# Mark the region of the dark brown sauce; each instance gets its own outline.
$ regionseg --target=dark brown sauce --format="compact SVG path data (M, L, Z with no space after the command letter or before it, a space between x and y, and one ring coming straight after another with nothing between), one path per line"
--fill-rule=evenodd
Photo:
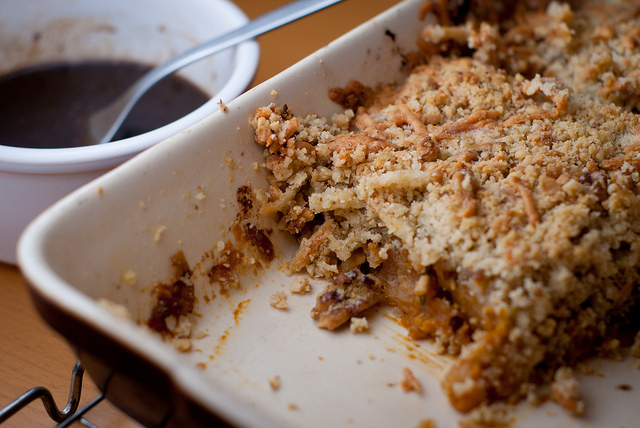
M46 148L78 147L93 144L89 131L87 120L90 115L116 98L150 67L134 63L97 61L93 62L63 63L23 69L0 78L0 144L19 147ZM168 124L200 107L209 97L192 84L176 75L170 75L151 88L136 105L114 138L118 140L138 135Z

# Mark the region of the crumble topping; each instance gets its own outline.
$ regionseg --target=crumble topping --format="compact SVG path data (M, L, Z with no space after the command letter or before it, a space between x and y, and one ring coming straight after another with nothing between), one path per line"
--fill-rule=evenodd
M437 423L431 419L425 419L427 420L423 420L419 423L417 428L437 428Z
M171 343L174 348L180 352L187 352L191 351L193 344L192 340L189 338L175 338Z
M280 309L287 309L288 305L284 291L278 291L270 296L269 299L269 304L275 308Z
M162 237L162 236L166 230L166 226L162 225L156 225L158 226L154 226L152 230L153 234L153 241L155 242L159 242Z
M411 370L407 367L402 369L402 379L400 383L402 390L406 393L411 392L415 392L420 393L422 390L421 386L419 382Z
M127 307L121 304L119 304L108 299L103 297L97 298L97 304L104 309L108 310L112 314L122 319L131 319L130 313Z
M356 317L352 317L350 321L350 331L353 333L362 333L366 332L369 328L369 324L367 319L363 317L361 318Z
M268 380L270 386L272 390L276 391L280 389L281 384L280 377L281 376L277 375Z
M121 278L121 282L129 286L135 286L137 282L137 276L136 272L129 268L122 274Z
M553 399L568 411L576 415L581 415L584 411L585 402L580 399L578 383L573 375L573 371L569 368L563 367L556 371L551 387L551 394Z
M511 428L514 426L512 418L510 416L510 407L501 403L498 403L491 406L482 405L465 415L459 423L459 428Z
M295 114L286 104L263 106L254 115L255 141L264 148L269 187L258 195L261 215L277 215L280 228L296 236L300 244L287 269L332 281L319 295L311 315L320 328L335 330L377 303L398 307L410 337L434 339L443 352L458 356L441 383L454 408L466 413L498 401L516 401L532 395L532 385L551 384L553 399L573 413L580 414L584 406L577 392L577 384L567 370L598 349L608 353L610 331L638 304L640 271L640 117L640 12L626 1L604 2L517 2L509 17L507 8L483 9L473 2L466 21L438 2L426 2L421 14L435 16L435 23L426 24L418 42L421 53L411 56L413 68L404 83L368 88L354 80L346 88L332 88L327 95L345 109L331 118Z
M304 276L299 276L290 284L289 289L292 293L301 294L305 294L311 291L312 287L308 278Z

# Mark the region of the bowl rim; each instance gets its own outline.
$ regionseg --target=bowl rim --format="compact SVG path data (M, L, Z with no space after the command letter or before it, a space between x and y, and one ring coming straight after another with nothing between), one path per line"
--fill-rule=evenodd
M166 125L143 134L101 145L61 148L29 148L9 146L0 144L0 171L18 173L41 174L54 174L86 172L114 167L151 146L180 132L219 109L219 101L228 102L244 92L250 85L257 71L260 57L260 46L254 38L229 49L234 52L233 68L230 77L220 90L201 106L187 115ZM248 22L249 18L236 4L229 0L218 0L220 12L232 26L240 26Z

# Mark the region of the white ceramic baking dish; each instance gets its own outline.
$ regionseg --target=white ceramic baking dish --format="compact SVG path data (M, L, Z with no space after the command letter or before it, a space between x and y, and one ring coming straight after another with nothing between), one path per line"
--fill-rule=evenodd
M322 285L317 283L308 295L291 295L287 287L293 281L279 270L294 250L294 243L274 229L271 238L276 247L276 260L265 270L240 277L241 287L222 294L218 285L209 283L202 257L220 241L232 238L229 230L237 214L236 191L242 185L264 188L263 170L254 167L262 161L262 149L254 143L250 120L256 108L271 103L285 103L297 113L316 112L324 116L340 110L327 98L327 87L344 86L354 78L368 85L400 79L404 53L414 50L419 27L418 12L422 0L405 1L228 104L228 112L219 112L149 150L70 195L45 212L28 227L19 244L19 263L27 279L37 307L46 320L70 341L93 379L100 385L107 381L107 398L147 426L210 426L221 421L241 427L415 427L429 418L439 427L452 427L460 419L440 390L438 378L448 359L436 355L428 342L411 342L389 312L379 309L366 313L372 327L367 334L352 334L349 329L333 332L318 329L308 314ZM615 362L593 362L597 375L584 378L582 385L588 407L585 419L573 419L551 402L536 408L523 403L510 417L518 427L634 426L639 418L640 373L627 361ZM192 268L205 273L195 274L196 300L193 347L184 354L134 322L118 317L97 302L102 297L125 306L135 321L145 320L153 303L152 286L169 278L171 271L170 257L181 250ZM422 385L422 393L404 393L399 385L403 367L409 367ZM285 291L289 305L287 311L270 307L268 297L277 291ZM136 282L121 280L125 272L136 272ZM256 223L263 228L273 227L268 218ZM278 390L269 385L277 375L281 381ZM624 383L632 388L615 388Z

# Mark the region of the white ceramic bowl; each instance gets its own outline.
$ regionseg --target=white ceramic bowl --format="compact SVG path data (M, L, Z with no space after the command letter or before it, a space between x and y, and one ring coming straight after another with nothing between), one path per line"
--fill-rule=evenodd
M157 64L191 47L244 24L249 19L236 5L226 0L187 0L175 1L143 0L32 0L26 1L0 0L0 75L36 64L74 60L106 59L129 60L145 64ZM201 61L180 71L180 75L211 96L211 100L191 113L174 122L151 132L105 145L58 149L33 149L3 146L0 129L0 261L15 263L15 246L21 231L36 215L63 196L151 146L184 129L217 110L219 99L228 102L243 92L249 85L258 66L259 50L257 42L250 41Z

